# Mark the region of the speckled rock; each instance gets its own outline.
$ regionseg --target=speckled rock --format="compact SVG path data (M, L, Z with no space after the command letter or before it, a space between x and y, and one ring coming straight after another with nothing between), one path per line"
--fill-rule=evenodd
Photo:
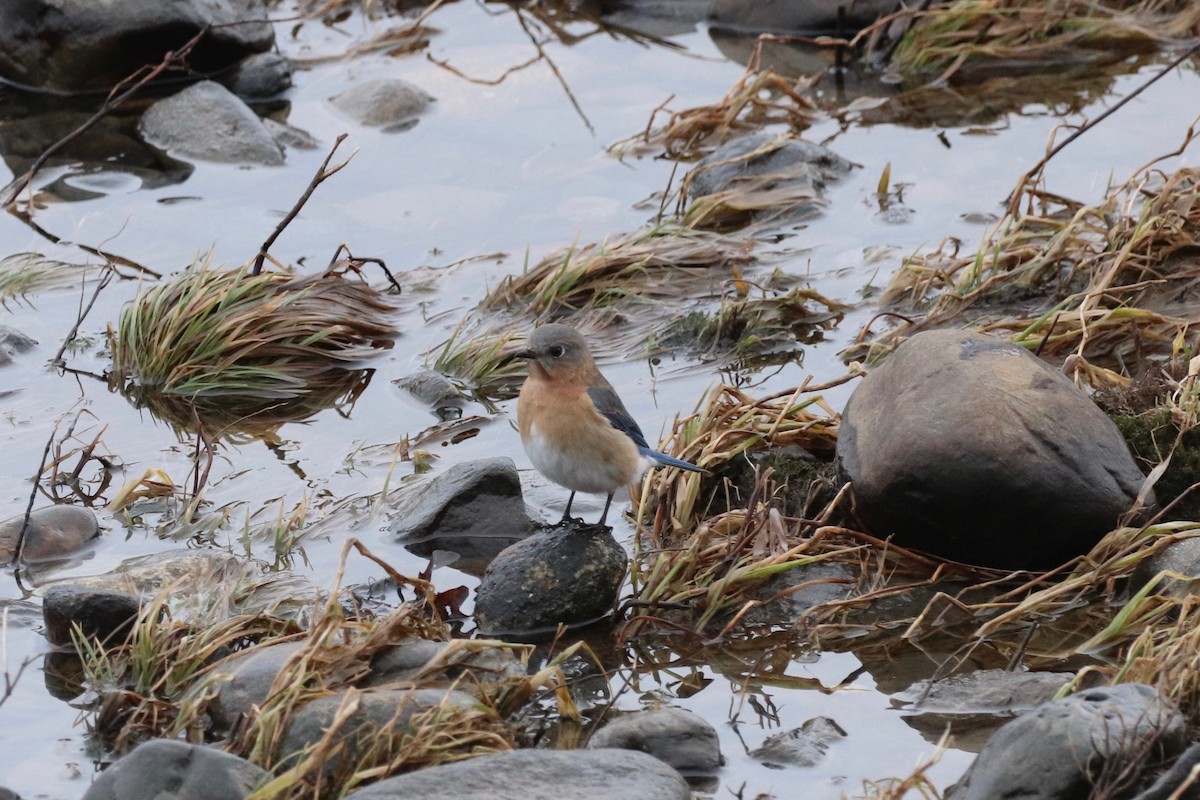
M841 466L854 485L855 511L873 534L893 537L897 544L966 563L1006 569L1045 569L1089 551L1131 506L1144 480L1118 430L1105 414L1073 384L1022 347L991 336L960 330L918 332L856 386L844 413L837 450Z
M63 557L81 549L100 534L98 522L95 515L91 510L77 506L57 505L34 510L30 516L22 556L26 562L44 561ZM0 522L0 562L9 562L14 555L25 519L22 514Z
M595 621L610 613L624 579L628 559L626 553L612 537L610 529L576 523L567 523L538 533L504 550L490 564L477 590L474 618L482 634L532 639L552 635L559 624L573 627Z
M188 744L180 741L159 739L141 744L102 773L83 796L83 800L210 800L243 800L270 777L267 772L243 759L210 747Z
M678 708L662 708L620 715L600 728L588 742L588 748L619 748L649 753L686 775L712 773L723 764L717 732L710 724L697 714Z

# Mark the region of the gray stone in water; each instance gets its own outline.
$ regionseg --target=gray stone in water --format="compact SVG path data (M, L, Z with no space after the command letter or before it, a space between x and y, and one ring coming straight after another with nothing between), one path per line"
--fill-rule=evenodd
M369 746L381 733L406 731L414 715L439 707L482 708L474 697L457 690L433 689L381 689L360 692L358 707L341 726L337 738L346 745L342 751L328 758L322 768L325 774L332 774L342 767L344 758ZM285 769L293 765L304 748L322 741L346 699L345 691L314 699L292 714L278 750L284 757L281 767Z
M1194 577L1200 574L1200 537L1191 537L1172 542L1138 563L1130 579L1131 588L1136 591L1162 572L1174 573L1186 577ZM1190 590L1189 585L1165 574L1157 585L1157 590L1186 595Z
M369 127L401 128L415 124L416 118L424 112L434 100L432 96L407 81L396 79L378 79L359 84L348 90L329 99L330 103L339 111L360 124Z
M413 553L428 555L438 548L466 556L482 556L489 560L506 547L531 534L537 526L527 513L515 464L506 456L458 464L430 479L406 488L393 506L389 531Z
M100 534L99 525L94 513L88 509L75 506L58 505L34 510L30 515L22 556L26 562L44 561L63 557L80 549ZM10 562L15 552L25 517L21 514L0 522L0 562Z
M1192 770L1200 765L1200 743L1193 744L1148 788L1132 800L1200 800L1200 787L1191 776Z
M263 124L280 146L298 150L313 150L318 148L320 143L313 135L302 129L268 118L263 118Z
M481 579L476 595L475 616L478 629L482 634L534 638L552 635L559 624L574 627L595 621L610 613L624 578L628 559L626 553L613 538L610 529L575 522L544 530L506 549L494 559Z
M247 714L266 699L279 671L305 643L297 641L254 647L238 653L216 670L218 674L228 676L228 680L220 684L216 694L209 706L209 712L215 726L224 730L233 726L241 715Z
M143 114L139 126L142 134L148 142L179 157L234 164L280 165L284 162L283 152L257 115L239 98L220 84L205 80L153 104Z
M0 787L0 800L21 800L20 796L14 792L4 787Z
M825 757L830 745L847 737L846 731L835 721L827 717L819 716L806 721L798 728L772 735L766 738L761 746L750 753L751 757L765 764L778 767L788 765L804 767L816 766Z
M466 402L461 392L442 374L431 370L422 371L397 379L392 383L427 407L443 420L460 418Z
M860 576L856 568L842 562L820 561L791 568L771 578L754 595L763 605L751 608L744 618L749 624L768 624L797 621L807 612L819 605L844 599L853 593L859 584Z
M856 512L875 535L894 536L895 543L968 564L1008 569L1042 569L1056 566L1091 549L1131 506L1144 480L1117 428L1084 393L1021 346L969 331L946 330L917 333L859 383L846 406L837 446L839 460L854 489Z
M487 798L491 800L661 800L690 800L692 794L686 782L673 768L650 755L629 750L613 749L564 751L538 749L488 755L462 762L436 766L381 781L348 796L354 800L464 800L468 798Z
M679 708L663 708L624 714L607 723L592 736L588 743L589 748L618 748L643 752L652 755L686 775L712 773L724 763L720 750L717 732L710 724L697 714Z
M42 599L46 638L55 646L71 645L71 632L77 625L85 637L94 637L109 646L121 645L132 631L140 612L140 601L138 597L120 592L93 589L76 585L57 585L49 588Z
M727 143L697 164L690 173L689 194L692 199L732 189L737 185L751 180L776 181L780 183L803 183L811 190L815 204L819 199L821 190L826 183L849 172L853 167L852 163L821 145L790 137L782 139L774 134L760 133L740 137ZM749 156L760 149L765 151L761 155Z
M188 57L188 64L203 72L217 71L234 64L246 55L267 50L275 40L262 0L104 0L21 0L0 3L0 74L21 84L67 91L88 90L106 91L140 67L159 63L167 52L179 48L208 25L213 25Z
M259 99L275 97L292 86L292 63L288 58L277 52L271 51L248 57L241 62L227 82L228 86L237 96L248 99Z
M29 351L38 344L35 340L16 329L6 325L0 325L0 352L9 357Z
M713 0L617 0L603 4L603 20L608 24L663 38L690 33L704 20Z
M510 650L496 647L485 647L460 657L456 656L438 673L428 674L426 669L430 662L439 656L449 647L450 643L410 638L374 654L370 664L370 673L360 684L365 687L378 686L399 682L415 680L425 672L424 680L436 679L457 682L457 687L469 693L478 685L485 685L500 679L527 675L526 668Z
M800 3L793 0L715 0L708 16L710 25L715 28L758 33L797 34L809 34L839 32L850 33L874 23L879 17L892 13L900 6L899 0L806 0Z
M1134 776L1141 767L1151 765L1164 756L1174 756L1186 746L1186 726L1182 715L1170 702L1151 687L1138 684L1121 684L1112 687L1091 689L1044 704L1004 725L990 738L964 776L945 795L948 800L994 800L998 798L1020 798L1024 800L1064 800L1090 797L1102 775L1115 776L1126 770Z
M243 800L270 777L267 772L243 759L209 747L187 744L181 741L158 739L141 744L102 773L83 796L83 800L226 800Z

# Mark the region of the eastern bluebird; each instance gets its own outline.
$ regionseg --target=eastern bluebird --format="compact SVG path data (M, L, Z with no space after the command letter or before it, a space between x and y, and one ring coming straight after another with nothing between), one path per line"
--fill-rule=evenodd
M665 465L696 472L706 472L695 465L653 450L612 387L599 371L583 337L570 326L549 323L534 330L525 349L515 355L528 360L531 370L521 389L517 405L518 425L524 448L534 466L548 479L571 490L563 520L568 520L575 493L608 494L599 525L604 526L614 492L637 481L650 466Z

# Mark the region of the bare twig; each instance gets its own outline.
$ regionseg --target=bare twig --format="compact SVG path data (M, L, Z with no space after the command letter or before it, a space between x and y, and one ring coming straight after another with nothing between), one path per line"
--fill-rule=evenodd
M595 129L575 97L569 85L555 63L549 56L535 34L530 28L520 8L514 6L513 10L522 29L526 34L539 54L539 58L544 59L553 74L563 89L569 101L591 134L595 135Z
M342 142L347 138L348 134L343 133L338 136L326 157L310 182L307 188L293 207L276 227L260 248L250 274L255 275L260 274L269 249L284 230L295 218L320 184L346 166L353 157L354 153L346 159L331 168L329 164L334 154Z
M12 559L10 563L15 566L20 564L25 546L33 508L39 488L39 483L46 466L48 458L55 441L55 436L62 421L66 417L65 413L55 425L46 442L38 468L32 478L33 487L29 497L22 521ZM79 415L83 411L77 411L76 416L76 422Z
M95 304L102 290L109 284L116 273L112 268L111 264L106 263L103 274L86 306L82 308L72 328L65 338L51 361L51 365L57 367L62 366L62 361L65 350L76 337L81 325Z

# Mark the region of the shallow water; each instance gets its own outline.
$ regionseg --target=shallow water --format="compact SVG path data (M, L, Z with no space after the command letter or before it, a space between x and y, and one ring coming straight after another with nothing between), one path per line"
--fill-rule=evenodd
M215 508L230 508L231 524L204 544L241 551L242 525L266 524L307 500L314 521L349 498L369 496L409 478L411 464L399 464L389 478L395 444L437 421L390 383L421 368L490 287L557 248L602 240L644 225L657 209L640 203L668 185L673 163L651 158L617 160L606 152L610 144L644 130L650 113L670 96L672 110L716 101L742 73L701 28L670 37L676 49L598 32L569 46L552 41L545 46L588 120L585 124L546 64L533 64L496 85L468 82L433 61L486 81L533 56L533 48L509 7L460 1L436 10L429 50L396 58L378 54L323 60L393 23L353 17L337 26L279 24L280 46L287 55L315 62L296 74L286 121L319 139L317 150L289 150L284 167L245 169L200 163L184 182L153 187L126 171L47 170L38 185L61 179L98 197L49 203L33 212L37 226L62 240L104 249L168 275L203 254L228 267L246 262L304 188L337 134L350 133L343 152L357 151L348 167L324 185L271 251L281 262L318 270L344 242L358 255L382 258L405 285L397 346L376 360L373 381L352 406L281 426L272 438L224 442L205 495ZM788 253L784 266L833 299L857 304L864 286L883 286L901 257L955 235L969 251L987 229L972 216L997 214L1017 178L1040 158L1054 126L1091 118L1142 83L1157 67L1130 61L1120 77L1017 82L1004 94L965 88L934 125L910 126L861 110L837 115L804 132L861 166L827 192L828 209L771 248ZM820 799L859 792L862 781L906 774L935 748L896 712L879 680L850 652L793 660L785 676L814 679L826 692L774 675L770 686L746 685L723 659L641 674L619 708L660 699L698 711L719 729L727 763L716 791ZM92 288L77 282L0 311L0 320L39 340L39 347L1 370L0 516L22 514L46 442L58 421L84 410L76 435L85 442L102 429L103 449L125 466L114 487L159 467L181 486L188 481L192 443L94 379L47 367ZM1057 156L1047 170L1048 186L1060 194L1090 201L1150 159L1176 148L1192 120L1199 81L1192 67L1164 79ZM35 659L0 710L0 783L27 797L78 798L95 770L77 710L48 696ZM603 367L652 440L722 378L713 366L677 360L658 367L636 359ZM434 108L411 130L392 134L360 128L333 112L325 99L362 80L387 76L408 79L438 98ZM170 519L148 511L130 526L101 511L106 534L79 558L26 579L26 583L108 570L127 557L189 545L187 536L160 538ZM307 562L295 566L319 587L330 584L344 537L352 533L403 572L416 574L426 563L388 541L385 519L359 515L319 526L301 542ZM531 472L512 424L514 406L506 403L484 423L472 438L431 448L436 469L483 456L510 454L521 468L529 501L553 517L566 496ZM747 754L766 737L820 715L832 718L848 733L816 767L767 768ZM875 311L864 303L822 342L774 373L747 376L764 393L844 373L838 353ZM80 330L85 340L67 354L70 369L99 374L105 370L104 331L138 287L131 279L108 286ZM0 256L32 250L73 263L100 263L76 246L53 243L14 215L0 215ZM37 613L12 613L4 655L10 675L24 659L46 652ZM881 213L874 190L888 163L906 213ZM942 786L957 778L973 756L951 749L930 773ZM433 573L439 588L476 582L450 565ZM352 557L348 582L379 576L377 567ZM27 596L8 573L0 603ZM701 677L699 692L680 692L683 672ZM600 500L580 498L576 512L598 515ZM261 539L254 551L270 563L270 540ZM840 408L849 386L827 395ZM628 541L633 530L622 520L615 534ZM572 23L572 34L592 30L587 23Z

